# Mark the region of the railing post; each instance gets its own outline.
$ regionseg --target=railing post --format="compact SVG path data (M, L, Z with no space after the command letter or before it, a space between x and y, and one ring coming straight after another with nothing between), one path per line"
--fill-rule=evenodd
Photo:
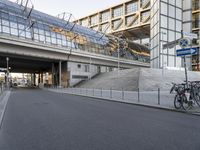
M160 88L158 88L158 105L160 105Z
M124 91L122 87L122 100L124 100Z
M138 102L140 102L140 89L138 87Z
M110 88L110 97L112 100L112 88Z

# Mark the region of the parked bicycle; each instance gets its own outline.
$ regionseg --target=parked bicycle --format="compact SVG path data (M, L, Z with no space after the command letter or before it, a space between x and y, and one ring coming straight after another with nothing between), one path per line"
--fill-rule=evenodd
M171 94L174 90L176 93L174 100L174 107L177 109L182 109L187 111L188 110L193 108L196 103L200 108L200 81L192 81L194 82L189 81L188 84L188 86L186 83L178 84L172 83L173 85L170 91Z

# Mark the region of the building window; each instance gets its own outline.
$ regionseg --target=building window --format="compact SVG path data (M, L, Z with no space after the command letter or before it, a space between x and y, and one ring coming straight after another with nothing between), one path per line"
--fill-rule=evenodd
M200 28L200 13L197 13L193 15L193 28Z
M106 33L110 32L110 27L109 23L104 23L106 24L102 24L101 27L101 31L105 33L106 31Z
M122 6L120 7L114 8L113 11L113 18L118 17L123 15L123 7Z
M121 19L113 21L113 29L116 30L121 28L123 26L121 26L123 21L121 20L123 19Z
M106 12L104 12L101 14L102 22L106 21L110 19L110 12L108 11Z
M81 64L78 64L77 67L78 68L80 69L81 68Z
M169 15L170 17L175 18L175 7L170 5L169 6Z
M91 25L95 25L95 24L99 23L99 16L97 15L93 16L91 18Z
M167 15L168 9L167 4L162 2L161 3L161 14Z
M89 72L89 65L85 65L85 72Z
M81 25L87 27L88 27L88 19L84 19L81 21Z
M126 24L128 27L133 25L137 25L139 22L138 16L134 15L136 16L130 16L126 17Z
M135 3L130 3L126 5L126 14L132 13L138 11L138 2L133 2Z
M144 23L148 22L150 19L150 12L148 11L144 12L141 14L141 21Z
M193 0L193 4L192 2L193 6L193 11L198 10L200 9L200 4L199 0Z

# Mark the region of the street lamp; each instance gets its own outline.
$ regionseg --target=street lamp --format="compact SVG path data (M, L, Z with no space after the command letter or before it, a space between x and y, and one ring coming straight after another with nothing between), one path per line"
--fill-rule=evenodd
M6 79L6 83L7 89L9 87L8 82L9 84L8 76L9 78L9 66L8 61L9 63L9 57L6 57L7 65L7 72Z
M162 76L164 76L164 55L163 42L164 39L163 36L166 35L166 32L163 32L162 30L161 34L162 34L161 38L162 44L161 42L162 48Z

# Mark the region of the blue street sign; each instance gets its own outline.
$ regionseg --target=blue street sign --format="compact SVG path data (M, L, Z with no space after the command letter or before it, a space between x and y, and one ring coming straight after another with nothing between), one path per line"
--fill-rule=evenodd
M188 46L189 44L189 40L185 38L183 38L179 40L179 45L182 47L180 48L184 48Z
M197 48L185 48L187 49L182 49L176 50L177 56L183 56L196 54L197 50Z

